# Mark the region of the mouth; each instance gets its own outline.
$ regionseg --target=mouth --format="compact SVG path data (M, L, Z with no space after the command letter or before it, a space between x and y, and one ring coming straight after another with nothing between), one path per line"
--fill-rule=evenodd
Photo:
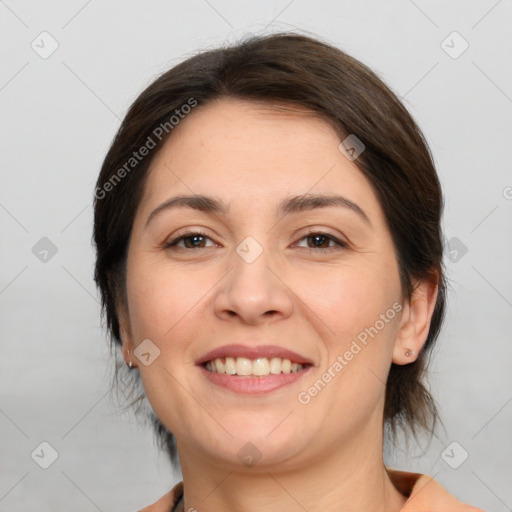
M262 357L252 359L245 357L218 357L201 365L208 371L214 373L234 376L262 378L271 375L275 375L297 373L312 365L307 363L298 363L287 358L273 357L272 358Z
M211 351L195 362L208 381L212 384L238 394L264 394L292 384L303 378L314 366L312 361L293 351L276 346L261 346L227 345Z

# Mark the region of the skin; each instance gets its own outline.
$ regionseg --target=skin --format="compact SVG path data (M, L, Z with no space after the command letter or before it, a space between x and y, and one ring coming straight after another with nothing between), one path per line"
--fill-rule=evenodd
M185 491L185 510L290 511L399 511L407 499L394 488L384 468L382 426L386 378L392 361L402 365L413 362L426 339L438 289L431 281L418 281L411 301L403 297L393 243L382 210L370 184L359 169L338 150L340 138L328 123L294 106L295 112L233 99L224 99L194 110L176 128L154 160L135 219L128 253L126 291L127 300L120 312L123 357L138 366L147 397L156 415L177 438ZM264 395L239 395L209 383L194 362L211 349L232 343L273 344L293 350L314 361L309 374L293 384ZM361 333L397 302L403 308L308 404L299 403L298 394L312 386ZM337 193L357 204L367 215L369 222L348 207L332 206L277 216L276 205L290 196ZM203 212L186 206L160 212L146 225L150 213L172 196L202 194L221 199L229 208L226 214ZM160 355L146 367L132 353L144 339L149 339L160 349ZM264 249L252 264L241 258L235 248L249 235ZM252 468L243 464L236 454L250 441L262 456ZM207 236L198 240L165 248L165 243L188 231L199 229ZM345 243L342 247L330 239L309 236L322 231Z

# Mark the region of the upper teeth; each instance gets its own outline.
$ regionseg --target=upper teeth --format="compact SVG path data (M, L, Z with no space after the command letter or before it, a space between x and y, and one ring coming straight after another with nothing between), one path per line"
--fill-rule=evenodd
M258 358L254 360L243 357L234 358L229 356L225 358L217 358L206 363L206 369L213 372L231 375L239 375L246 376L250 375L261 376L265 376L271 374L290 373L294 373L303 369L303 364L292 362L288 359L284 359L276 357L270 359L266 358Z

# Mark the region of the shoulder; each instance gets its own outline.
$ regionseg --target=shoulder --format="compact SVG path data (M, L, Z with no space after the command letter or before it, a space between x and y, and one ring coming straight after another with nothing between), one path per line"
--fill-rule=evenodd
M480 509L461 502L456 497L449 493L433 478L428 475L392 470L388 469L388 475L398 490L408 497L407 501L400 512L485 512Z
M176 503L178 502L183 493L183 482L179 482L166 494L156 502L140 510L139 512L172 512Z

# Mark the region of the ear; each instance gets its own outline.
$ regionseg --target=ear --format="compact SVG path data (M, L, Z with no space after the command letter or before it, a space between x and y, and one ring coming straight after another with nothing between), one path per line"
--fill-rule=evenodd
M395 340L392 362L399 365L404 365L414 362L417 358L428 336L430 325L438 294L438 285L434 276L433 278L420 280L414 284L414 290L411 299L405 303L403 309L399 327Z

